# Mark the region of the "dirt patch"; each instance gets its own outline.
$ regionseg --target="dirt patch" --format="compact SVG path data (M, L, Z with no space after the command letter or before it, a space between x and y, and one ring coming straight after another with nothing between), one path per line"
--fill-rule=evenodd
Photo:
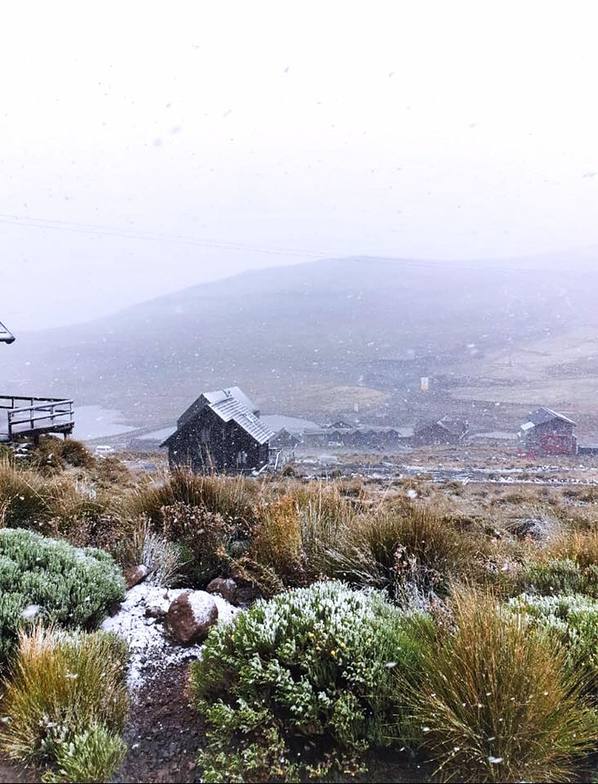
M200 780L196 765L196 757L204 734L200 718L192 706L188 688L188 664L179 663L160 673L159 678L149 679L133 695L130 713L124 736L129 750L124 762L113 780L120 782L195 782Z
M33 769L23 766L16 766L2 755L0 755L0 784L27 784L40 781L40 774Z

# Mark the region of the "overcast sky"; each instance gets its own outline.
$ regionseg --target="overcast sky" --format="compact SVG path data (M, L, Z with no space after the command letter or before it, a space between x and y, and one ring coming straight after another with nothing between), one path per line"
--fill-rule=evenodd
M191 2L21 0L3 5L0 33L0 317L17 330L87 319L164 292L248 268L297 262L322 256L363 254L418 258L485 258L598 245L598 136L596 4L591 2L370 0Z

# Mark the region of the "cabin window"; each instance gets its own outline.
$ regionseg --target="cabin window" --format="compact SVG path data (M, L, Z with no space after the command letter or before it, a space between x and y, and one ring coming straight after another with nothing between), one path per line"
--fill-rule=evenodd
M247 453L243 450L238 452L237 457L237 465L245 465L247 462L247 457L248 457Z

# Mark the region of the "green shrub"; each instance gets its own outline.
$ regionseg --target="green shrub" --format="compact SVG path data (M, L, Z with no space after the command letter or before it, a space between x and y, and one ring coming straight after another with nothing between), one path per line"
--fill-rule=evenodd
M407 617L376 593L352 591L339 582L318 583L280 595L268 602L260 601L230 625L213 628L204 647L201 660L192 665L191 681L198 707L205 718L207 744L199 756L204 781L296 780L300 775L323 775L332 768L353 769L368 749L387 745L401 720L393 670L417 667L417 646L409 634Z
M16 642L19 630L34 620L46 624L54 623L67 627L91 627L100 620L110 605L124 596L124 583L121 572L109 555L103 551L92 549L77 549L64 542L47 539L35 533L20 529L0 529L0 666L5 662Z
M10 758L23 762L49 765L53 767L46 777L50 781L107 781L124 756L125 747L118 735L122 731L127 710L127 701L125 681L126 645L112 635L99 632L93 634L53 632L36 627L31 635L21 634L18 651L4 693L2 711L6 718L0 737L0 745Z
M598 564L593 564L583 567L576 560L569 559L555 559L551 560L532 561L525 564L520 576L521 587L525 591L532 591L544 595L575 594L579 593L598 598Z
M525 615L509 612L492 598L471 591L458 593L452 603L453 629L422 636L425 677L415 682L409 692L414 723L419 730L420 744L436 763L444 780L484 782L538 781L568 781L576 759L594 748L598 726L596 714L582 696L580 683L567 667L565 651L530 624Z
M120 736L110 732L102 725L93 725L75 736L68 742L61 744L56 752L55 771L50 771L44 775L43 781L52 784L66 782L96 782L108 780L113 772L118 768L124 758L127 749L126 745Z
M564 645L568 652L568 661L571 671L582 677L587 685L587 691L596 691L598 687L598 600L582 595L536 596L525 594L510 600L509 605L515 612L524 613L533 619L533 624L549 631Z

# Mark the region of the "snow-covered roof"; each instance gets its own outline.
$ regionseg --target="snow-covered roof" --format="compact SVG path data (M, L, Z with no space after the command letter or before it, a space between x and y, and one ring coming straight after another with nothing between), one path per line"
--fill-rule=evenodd
M540 407L534 411L529 415L529 421L534 427L555 420L560 420L570 424L575 425L576 423L566 416L548 408L544 407Z
M181 416L178 421L177 431L164 441L162 446L167 445L171 439L191 422L208 406L223 422L234 421L261 445L267 443L276 433L258 417L256 407L238 386L215 391L203 393Z

